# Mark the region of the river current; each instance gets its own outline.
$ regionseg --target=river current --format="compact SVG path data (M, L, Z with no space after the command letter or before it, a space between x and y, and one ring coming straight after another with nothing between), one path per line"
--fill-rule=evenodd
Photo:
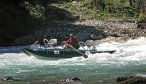
M97 49L102 49L117 50L116 52L112 54L106 53L88 54L89 57L86 59L82 57L78 57L63 59L54 60L44 59L40 59L33 56L28 56L23 53L19 52L20 47L22 46L5 47L1 47L0 50L0 76L2 77L6 75L12 76L13 77L18 78L24 81L46 80L60 80L75 76L76 77L80 78L85 84L112 84L116 83L116 78L120 76L131 76L140 75L145 76L146 74L146 38L142 37L137 39L131 40L129 40L123 43L114 42L107 42L101 43L97 45L96 46Z

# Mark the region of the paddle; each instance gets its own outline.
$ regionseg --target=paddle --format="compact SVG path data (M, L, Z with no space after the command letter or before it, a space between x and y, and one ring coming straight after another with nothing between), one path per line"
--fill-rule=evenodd
M85 58L87 58L89 57L85 54L81 52L69 44L68 45L65 41L64 43L66 44L76 51L80 54Z

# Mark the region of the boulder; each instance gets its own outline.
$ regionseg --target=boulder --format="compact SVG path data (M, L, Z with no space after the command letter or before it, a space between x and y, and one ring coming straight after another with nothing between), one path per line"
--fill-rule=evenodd
M50 81L44 80L32 81L28 83L30 84L83 84L81 80L77 77L70 77L72 78L63 79L65 80L55 81Z
M80 41L84 42L89 39L90 39L90 35L91 33L86 31L82 31L76 34L78 42L79 41L80 43Z
M117 80L116 80L118 84L146 84L146 77L138 76L131 76L127 77L118 77Z
M11 76L5 76L1 78L0 77L0 81L19 81L19 79L14 78Z
M79 78L77 77L73 77L63 80L61 80L61 84L83 84Z

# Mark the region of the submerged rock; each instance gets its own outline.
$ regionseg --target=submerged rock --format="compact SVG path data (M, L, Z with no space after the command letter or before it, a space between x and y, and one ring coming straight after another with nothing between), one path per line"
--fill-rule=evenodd
M146 84L146 77L138 76L132 76L128 77L118 77L116 81L117 81L118 84Z
M75 77L70 77L72 78L63 79L65 80L55 81L49 81L45 80L35 81L30 82L29 84L83 84L81 80L79 78Z
M64 80L61 80L61 84L83 84L79 78L76 77L72 77Z
M5 76L1 78L0 77L0 81L19 81L19 79L14 78L11 76Z

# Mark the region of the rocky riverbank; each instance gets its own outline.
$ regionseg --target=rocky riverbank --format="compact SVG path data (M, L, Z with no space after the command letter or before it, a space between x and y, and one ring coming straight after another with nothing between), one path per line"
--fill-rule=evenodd
M85 81L83 81L79 78L77 77L73 77L61 80L52 81L42 80L33 81L29 82L25 82L22 80L15 78L14 78L10 76L5 76L1 78L0 81L1 84L5 83L9 84L13 83L14 84L19 84L17 83L26 84L26 83L33 84L88 84L83 82ZM115 81L116 84L146 84L146 77L140 76L130 76L128 77L118 77ZM96 80L98 81L91 83L94 84L103 84L103 81L101 80Z
M137 28L137 24L133 22L119 21L121 20L115 21L117 20L112 21L112 20L103 21L97 20L85 20L87 21L79 22L80 21L73 22L59 21L55 21L49 22L40 28L34 30L29 34L22 37L18 38L14 41L14 43L24 45L31 44L37 40L48 39L57 38L58 42L60 42L64 40L68 39L68 35L71 33L75 34L78 38L79 41L83 41L84 42L88 40L99 40L108 41L112 40L119 41L119 42L124 41L130 38L134 39L135 38L143 36L145 36L146 30L145 28L141 29L142 28Z
M6 46L13 45L11 46L18 45L28 45L33 43L34 41L39 40L46 39L57 38L59 43L60 42L68 38L68 34L71 33L77 35L79 41L94 40L99 40L104 39L108 37L112 37L129 38L135 38L141 36L145 36L145 31L146 33L145 27L146 25L142 23L141 25L141 22L145 22L146 24L146 20L141 20L139 26L138 24L133 21L113 20L112 19L103 21L99 20L94 20L92 19L95 19L96 13L94 10L89 9L90 6L85 6L85 3L81 3L80 1L73 1L69 3L61 5L48 5L52 3L58 3L56 2L63 3L67 1L65 0L61 1L52 0L54 1L39 1L41 2L33 1L27 1L23 0L17 1L19 0L13 1L6 1L2 0L0 3L1 8L0 13L1 18L0 23L1 28L0 29L0 46ZM70 10L76 10L76 12L72 11ZM57 20L58 21L53 21L53 20ZM70 5L70 7L67 6ZM82 11L85 10L87 11Z

